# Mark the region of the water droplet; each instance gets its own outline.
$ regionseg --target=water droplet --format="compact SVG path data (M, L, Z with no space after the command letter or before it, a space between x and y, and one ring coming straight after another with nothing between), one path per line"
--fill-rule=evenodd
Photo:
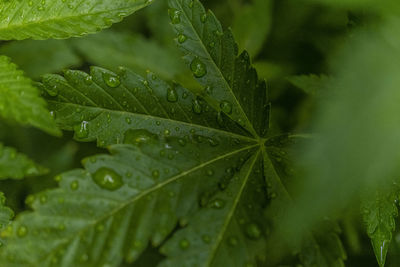
M187 40L187 36L183 34L179 34L178 37L178 41L181 45L183 43Z
M175 88L171 88L171 87L167 89L167 99L169 102L173 102L173 103L178 101L178 94Z
M85 80L84 80L87 85L91 85L93 82L93 77L89 75L87 76L86 76Z
M156 179L159 178L160 174L159 170L153 170L152 173L152 177Z
M79 182L77 181L73 181L70 185L71 190L75 190L74 191L78 189L79 187Z
M75 136L79 139L83 139L88 137L89 135L89 130L88 125L89 127L89 122L85 121L82 121L81 124L74 127L75 132Z
M227 114L231 114L232 112L232 107L231 103L228 103L230 102L223 100L225 101L221 101L220 106L221 110L225 113Z
M126 144L130 144L139 145L143 144L148 143L151 141L157 140L157 136L154 134L146 130L142 129L140 129L136 130L130 129L126 131L124 135L124 141L122 141Z
M204 23L206 22L207 18L207 14L203 14L201 17L201 22Z
M195 57L192 61L190 65L191 70L196 78L200 78L205 76L207 73L207 69L205 64L197 57Z
M257 224L253 223L251 223L247 225L245 231L247 237L254 240L259 239L261 236L261 231Z
M131 118L127 117L126 116L125 120L127 124L131 124L132 122Z
M17 231L17 236L20 237L24 237L26 236L28 232L28 228L26 226L23 225L19 226L19 227Z
M183 249L188 249L190 245L189 241L186 239L182 239L179 243L180 248Z
M178 10L174 9L169 9L168 11L172 24L176 24L180 23L181 19L180 21L180 13L182 13Z
M201 114L202 112L202 107L200 101L198 99L194 99L196 100L193 100L192 107L194 113L197 114Z
M105 167L98 169L93 175L93 181L99 186L105 189L113 191L118 189L123 186L123 181L121 176L117 173L109 168L103 168Z
M104 81L107 85L108 86L112 88L115 88L119 86L121 82L120 81L119 77L113 74L107 72L103 72L102 76Z
M54 97L58 95L59 91L58 92L58 87L55 85L50 87L45 87L47 93L52 97Z
M216 209L220 209L224 208L225 204L225 201L221 199L217 199L219 198L216 199L211 202L211 207Z

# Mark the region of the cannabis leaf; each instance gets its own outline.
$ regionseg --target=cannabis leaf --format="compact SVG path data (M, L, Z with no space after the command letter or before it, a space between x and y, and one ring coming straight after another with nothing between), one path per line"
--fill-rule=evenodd
M177 34L177 43L185 54L184 58L193 73L194 77L204 86L204 99L215 109L223 112L255 136L264 136L268 127L269 106L267 104L265 82L259 82L255 69L251 67L248 53L244 52L238 56L238 48L230 30L223 31L221 24L211 11L205 12L204 8L198 0L169 0L170 8L169 12L172 24Z
M399 197L399 188L397 184L394 183L389 186L374 186L373 188L369 188L362 201L362 208L364 221L366 225L367 234L371 238L372 246L378 262L380 266L384 266L385 264L387 252L392 239L392 234L395 229L395 220L398 214L398 211L396 203Z
M14 148L9 147L5 147L4 145L0 143L0 179L14 178L15 179L21 179L28 176L32 176L44 174L48 171L46 169L36 164L26 156L22 154L17 152Z
M140 137L131 140L137 146L123 145L115 145L110 148L112 155L99 155L84 160L85 170L75 170L56 177L60 184L60 188L41 193L35 197L28 199L35 211L21 214L13 225L2 232L2 236L7 240L7 246L0 251L3 264L31 266L57 266L61 265L72 266L101 266L105 265L116 266L124 259L129 262L135 260L151 241L154 246L159 245L174 229L179 219L182 226L187 215L194 213L199 209L198 202L210 209L222 209L224 204L219 198L214 197L213 190L217 188L219 182L228 182L236 170L241 167L257 145L253 143L233 143L229 140L224 140L217 146L199 142L196 138L187 138L184 145L179 139L172 138L166 143L159 143L151 133L143 130L136 130Z
M10 40L14 39L19 40L30 38L35 39L64 38L75 36L80 36L85 34L97 32L113 24L120 21L125 17L146 6L152 2L152 0L115 0L111 1L107 0L73 1L50 0L46 1L38 0L23 1L13 0L0 2L0 40Z
M144 78L125 68L121 68L119 74L97 67L92 67L90 75L80 71L66 71L64 77L57 75L45 75L40 86L45 94L50 109L54 112L57 124L64 130L75 130L75 138L81 141L96 141L101 146L122 143L130 138L130 129L145 129L161 136L176 136L183 137L193 135L205 136L209 142L217 145L220 139L235 139L245 141L251 140L242 129L223 115L218 113L210 107L200 98L178 84L169 84L150 73Z
M50 114L47 110L45 101L39 97L38 90L32 85L32 81L24 76L22 71L18 70L15 64L11 63L9 58L4 56L0 56L0 116L6 119L13 120L21 124L34 126L54 135L59 135L60 131L55 126L55 124Z

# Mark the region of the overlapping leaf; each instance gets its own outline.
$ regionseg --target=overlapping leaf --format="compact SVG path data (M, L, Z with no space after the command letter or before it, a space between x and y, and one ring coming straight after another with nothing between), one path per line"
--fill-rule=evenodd
M10 40L14 39L18 40L30 38L34 39L67 38L96 32L120 21L137 10L146 6L152 2L152 0L90 0L86 1L70 0L49 0L45 1L41 0L32 0L28 1L11 0L9 1L0 1L0 40Z
M147 70L151 70L162 78L170 81L187 72L185 66L177 53L173 50L159 45L155 42L146 39L140 35L133 35L130 33L107 31L98 34L72 40L73 45L90 63L114 70L117 70L119 66L124 66L140 74L145 74Z
M5 179L10 178L17 179L21 179L28 176L32 176L44 174L48 171L46 169L36 164L26 156L22 154L17 152L14 148L9 147L5 147L4 145L0 143L0 179Z
M6 119L13 120L21 124L34 126L52 134L58 135L60 132L55 126L55 124L50 114L46 108L46 104L44 100L39 97L38 90L32 85L32 81L24 76L22 71L18 70L15 64L11 63L9 58L4 56L0 56L0 116Z
M207 12L198 0L170 0L169 4L171 8L169 11L172 24L177 34L177 43L185 54L184 58L196 78L204 87L204 98L215 109L223 112L255 136L264 136L268 127L268 109L265 82L260 82L256 71L250 64L250 59L247 52L238 55L238 48L230 30L224 31L220 23L211 11Z

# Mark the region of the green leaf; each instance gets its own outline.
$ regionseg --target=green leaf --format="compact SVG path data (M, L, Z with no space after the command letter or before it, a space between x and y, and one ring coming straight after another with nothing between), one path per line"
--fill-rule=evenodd
M46 169L36 164L26 156L22 154L17 152L14 148L9 147L5 147L4 145L0 143L0 179L5 179L10 178L17 179L21 179L28 176L34 176L41 175L47 173Z
M169 12L172 24L177 34L177 43L185 54L184 58L197 79L205 88L204 98L213 108L226 114L254 136L264 136L268 127L269 116L265 82L259 81L256 70L250 65L250 59L247 52L238 55L238 48L230 30L223 31L222 26L211 11L206 12L199 0L169 0L170 8Z
M316 95L330 83L332 82L333 78L330 77L326 75L319 75L312 74L308 75L300 75L288 77L287 80L292 84L297 87L301 89L306 93L312 95Z
M0 56L0 116L6 119L13 120L24 125L30 125L41 129L53 135L59 135L60 131L55 126L55 124L50 114L46 108L46 104L44 100L39 97L38 90L32 85L32 81L24 76L22 71L18 70L16 65L10 62L9 58L4 56Z
M235 36L238 41L239 47L245 49L251 54L253 58L256 57L262 48L271 27L272 21L272 17L273 1L269 0L254 0L251 4L243 5L240 9L235 16L232 28Z
M220 139L228 138L239 142L251 140L241 128L227 118L215 111L200 97L193 94L178 84L169 84L160 79L154 74L150 73L144 78L122 67L119 74L97 67L92 67L90 75L80 71L66 71L64 77L57 75L48 75L44 76L41 87L46 93L50 109L54 112L57 124L64 130L75 130L75 138L80 141L96 141L102 147L112 144L122 143L130 139L131 129L145 129L160 136L177 136L182 138L186 136L203 136L206 142L217 144Z
M110 148L112 155L99 155L84 160L85 169L71 171L56 178L61 183L59 188L41 193L27 201L32 204L34 211L21 214L14 223L0 234L6 239L7 245L0 253L3 264L10 266L111 266L118 266L123 259L132 263L150 243L156 246L160 245L175 228L177 223L185 225L185 218L199 209L199 203L205 203L203 199L211 201L219 183L229 181L236 170L240 170L247 158L253 153L258 143L246 143L236 144L224 139L217 147L194 139L188 139L184 145L177 138L169 138L167 143L155 141L151 134L145 131L147 139L143 137L143 130L137 130L142 132L142 142L136 146L126 145L115 145ZM220 208L211 202L207 208Z
M146 6L152 2L152 0L101 0L75 1L47 0L49 1L35 0L25 1L12 0L8 1L1 1L0 6L0 40L19 40L31 38L33 39L66 38L97 32L112 25L112 24L120 21L125 17Z
M379 266L384 266L385 264L387 252L392 239L392 234L395 229L395 220L398 214L398 211L396 203L399 197L400 190L397 184L394 183L387 186L375 186L367 191L363 198L362 205L363 216L366 227L367 233L371 240L372 246Z
M26 40L24 41L16 41L8 43L0 47L0 53L9 57L30 77L35 79L39 78L42 74L59 72L64 69L69 67L78 66L81 64L81 60L65 40L48 40L42 41Z
M178 76L182 75L186 70L179 56L174 50L158 45L156 42L148 40L139 35L133 35L127 32L120 32L107 31L94 35L92 35L82 38L71 40L74 46L90 63L114 70L120 66L124 66L131 69L140 74L145 74L147 70L150 70L166 80L176 80Z
M270 230L265 222L265 218L261 216L263 207L266 203L262 170L262 162L259 150L244 165L238 173L234 175L231 182L221 191L215 194L211 199L204 203L205 207L188 219L188 226L178 232L161 248L161 252L167 255L167 259L159 266L243 266L256 264L255 257L265 255L265 239Z

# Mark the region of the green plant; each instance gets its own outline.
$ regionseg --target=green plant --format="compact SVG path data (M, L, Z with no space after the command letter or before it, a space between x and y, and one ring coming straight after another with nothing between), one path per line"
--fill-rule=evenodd
M300 5L289 1L257 0L212 1L186 0L95 0L84 1L64 0L7 1L0 2L0 39L5 41L0 46L0 182L0 228L0 266L333 266L363 266L376 266L371 257L374 251L379 265L384 267L389 250L389 266L396 266L399 244L395 224L399 191L396 183L399 145L398 106L398 34L397 2L386 0L378 7L371 0L340 1L302 0ZM211 10L207 11L203 5L211 6L225 22L234 26L226 30ZM289 29L297 28L303 34L314 31L304 42ZM320 59L302 58L307 53ZM373 245L363 239L368 235Z

